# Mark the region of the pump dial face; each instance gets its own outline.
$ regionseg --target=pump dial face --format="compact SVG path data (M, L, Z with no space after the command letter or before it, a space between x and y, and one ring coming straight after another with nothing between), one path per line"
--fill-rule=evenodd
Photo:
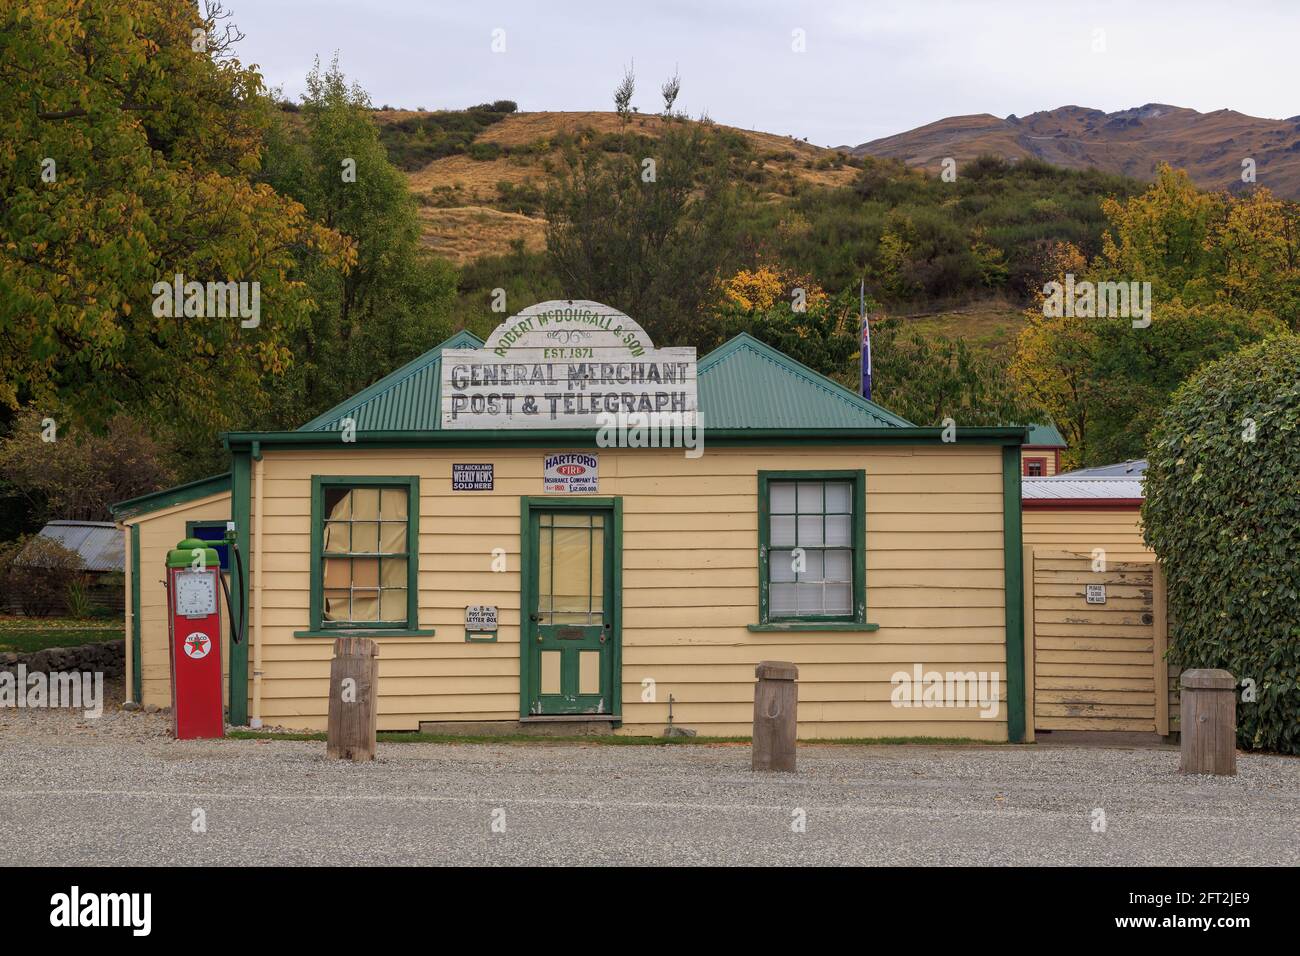
M208 616L216 612L216 580L214 571L191 571L179 571L175 576L175 611L177 616L191 618Z

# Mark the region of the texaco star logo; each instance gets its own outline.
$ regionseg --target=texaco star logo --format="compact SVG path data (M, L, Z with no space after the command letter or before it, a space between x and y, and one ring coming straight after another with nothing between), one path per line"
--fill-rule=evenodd
M192 659L201 659L207 656L211 649L211 642L208 636L201 632L194 632L187 636L183 645L186 655Z

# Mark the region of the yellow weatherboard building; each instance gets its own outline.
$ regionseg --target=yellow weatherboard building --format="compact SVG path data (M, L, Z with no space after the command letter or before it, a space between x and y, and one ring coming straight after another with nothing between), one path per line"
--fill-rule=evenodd
M117 505L131 548L128 694L146 703L167 704L165 616L155 552L192 532L234 521L238 568L230 575L236 614L247 620L248 641L230 648L230 723L323 730L333 637L364 634L379 644L379 729L414 730L431 723L597 722L623 734L659 734L670 718L707 736L749 734L756 663L783 659L799 666L799 736L806 738L917 736L1019 741L1026 735L1020 490L1025 427L959 428L950 442L941 428L919 428L744 334L697 360L693 349L657 348L633 319L597 302L549 302L510 317L485 343L464 331L294 431L227 433L230 474ZM993 676L998 705L899 706L895 676L932 672Z

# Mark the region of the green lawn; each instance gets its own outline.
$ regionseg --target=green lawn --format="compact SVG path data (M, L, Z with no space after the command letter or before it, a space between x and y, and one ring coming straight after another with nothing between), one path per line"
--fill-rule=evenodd
M118 640L124 637L124 622L109 619L37 618L0 615L0 652L28 653L52 647L70 647Z

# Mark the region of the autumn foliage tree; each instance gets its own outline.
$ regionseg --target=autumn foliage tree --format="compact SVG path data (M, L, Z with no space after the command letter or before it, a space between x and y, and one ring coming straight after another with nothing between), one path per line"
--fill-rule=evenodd
M0 408L36 403L44 410L103 423L120 409L134 409L196 444L212 447L215 430L250 420L266 398L265 383L292 361L286 338L313 306L306 286L292 275L296 252L317 249L341 267L350 259L349 244L336 233L311 221L301 205L250 179L259 165L269 106L259 74L234 57L232 44L240 37L214 2L201 13L191 0L53 0L0 6L0 217ZM260 283L260 324L244 329L238 317L154 315L155 285L179 274L187 281Z
M1263 188L1241 196L1200 192L1184 173L1162 166L1155 182L1141 196L1103 202L1110 225L1103 237L1102 252L1089 263L1074 246L1061 245L1047 259L1043 280L1085 282L1151 283L1150 325L1135 327L1131 317L1097 317L1065 314L1042 308L1043 297L1028 311L1010 370L1026 398L1043 406L1070 444L1065 461L1071 466L1099 464L1145 456L1146 437L1175 388L1202 365L1300 323L1300 207L1276 200Z

